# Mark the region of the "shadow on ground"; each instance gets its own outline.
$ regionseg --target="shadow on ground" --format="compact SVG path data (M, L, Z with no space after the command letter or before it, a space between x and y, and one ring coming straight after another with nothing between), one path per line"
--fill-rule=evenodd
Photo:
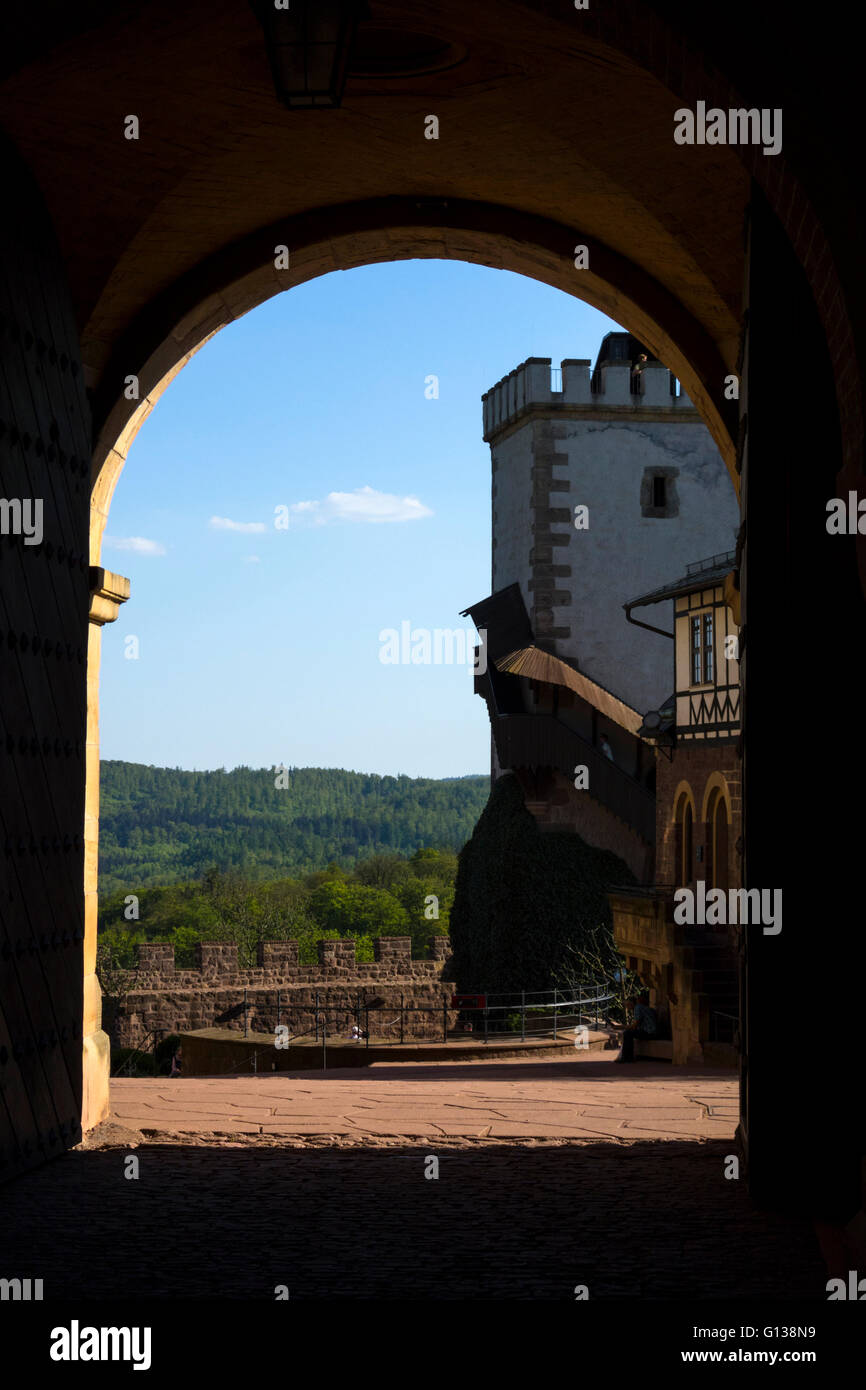
M640 1061L624 1065L615 1064L612 1054L603 1059L554 1059L536 1062L513 1059L487 1062L474 1060L431 1063L378 1063L362 1070L351 1068L308 1069L275 1073L259 1071L257 1079L267 1079L271 1076L300 1080L375 1080L458 1080L465 1082L467 1077L505 1082L581 1080L601 1079L616 1083L620 1081L663 1080L672 1082L697 1081L704 1083L709 1079L737 1081L737 1073L729 1068L673 1067L666 1062ZM206 1076L201 1081L221 1080L225 1077ZM231 1076L247 1076L236 1072Z
M0 1191L3 1273L43 1278L45 1299L170 1298L273 1299L275 1285L287 1284L292 1300L573 1300L575 1285L587 1285L591 1299L824 1299L826 1274L809 1224L751 1208L744 1183L723 1176L731 1141L690 1142L476 1144L460 1147L399 1142L383 1147L138 1144L139 1179L124 1178L128 1147L73 1151ZM439 1180L425 1179L426 1156L439 1157Z
M591 1054L579 1058L565 1057L534 1061L518 1059L448 1061L424 1063L407 1061L379 1062L364 1068L334 1066L272 1071L262 1068L256 1073L235 1070L198 1076L192 1073L183 1078L208 1083L238 1079L260 1082L270 1079L307 1081L348 1080L352 1081L435 1080L458 1080L464 1083L468 1077L506 1082L580 1080L600 1079L612 1082L658 1080L673 1082L719 1080L737 1082L737 1071L727 1067L672 1067L670 1063L639 1059L631 1065L614 1064L614 1052L591 1058ZM168 1078L155 1078L172 1084Z

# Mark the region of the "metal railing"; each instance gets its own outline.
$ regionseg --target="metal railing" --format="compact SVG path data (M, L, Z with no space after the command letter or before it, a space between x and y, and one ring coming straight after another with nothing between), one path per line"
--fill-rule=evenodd
M163 1027L159 1027L148 1031L141 1043L137 1043L132 1047L128 1056L113 1074L116 1077L122 1076L126 1071L132 1067L139 1057L145 1056L153 1056L162 1035L170 1031Z
M585 1026L589 1021L602 1022L605 1005L617 997L602 984L570 996L559 990L443 995L441 1005L419 1005L407 1003L402 992L399 1004L374 1005L359 995L354 1005L322 1003L317 997L316 1005L277 1006L276 1027L269 1027L260 1015L254 1020L258 1031L270 1033L283 1026L288 1028L288 1042L308 1036L316 1042L328 1035L347 1039L353 1027L361 1028L364 1046L398 1046L405 1043L449 1042L483 1034L485 1042L491 1037L511 1037L550 1033L556 1039L567 1019L568 1026ZM314 1011L314 1024L293 1033L293 1018L304 1022Z
M605 990L605 986L598 986L574 997L562 997L562 991L531 992L470 996L483 1001L472 1005L460 1005L464 1026L463 1032L476 1032L476 1023L483 1027L484 1043L491 1037L515 1036L519 1032L521 1041L525 1041L527 1032L542 1035L550 1033L556 1041L560 1032L584 1028L590 1020L599 1025L604 1015L603 1007L616 997ZM456 1032L461 1032L459 1017Z
M720 552L691 563L687 565L686 570L687 577L704 571L717 568L724 564L734 564L736 556L736 550L729 550L725 552Z
M607 1022L606 1006L619 997L604 984L570 993L557 990L442 995L441 1005L409 1005L401 994L399 1005L373 1005L359 995L354 1004L330 1004L317 998L315 1005L284 1005L279 998L274 1023L255 1011L251 1021L245 1006L243 1028L225 1030L247 1040L252 1027L255 1034L273 1036L266 1046L257 1046L241 1064L236 1058L226 1067L226 1075L247 1069L258 1074L261 1058L273 1060L274 1050L284 1050L299 1042L321 1045L322 1069L327 1070L328 1045L349 1043L353 1027L358 1029L357 1045L365 1048L466 1042L469 1036L475 1041L509 1040L550 1037L555 1041L569 1033ZM150 1031L114 1075L119 1076L149 1049L151 1056L161 1035L173 1030L162 1028ZM432 1020L418 1032L412 1020ZM278 1029L287 1028L277 1045ZM262 1069L270 1073L272 1066L262 1062ZM311 1012L315 1013L311 1024L306 1023ZM294 1031L295 1020L303 1025Z

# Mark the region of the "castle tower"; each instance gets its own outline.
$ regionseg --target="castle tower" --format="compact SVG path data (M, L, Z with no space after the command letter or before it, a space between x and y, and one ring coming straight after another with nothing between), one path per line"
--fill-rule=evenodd
M655 636L625 623L622 606L635 594L653 590L697 556L732 550L739 523L738 505L726 468L702 420L667 368L651 358L643 366L641 345L627 332L614 332L603 339L594 371L589 360L568 359L552 371L550 358L528 358L483 396L484 439L491 445L493 509L492 592L518 584L537 643L640 712L657 707L671 693L668 654Z
M630 334L617 331L604 337L594 371L587 360L567 360L552 372L550 359L530 358L484 395L484 439L491 444L493 479L493 582L491 595L465 610L485 635L485 660L474 687L487 703L491 723L493 780L507 770L518 776L526 805L542 829L573 830L592 845L616 852L639 881L650 882L654 867L656 767L641 716L672 696L670 650L657 634L627 621L623 607L638 593L661 592L672 572L683 571L696 555L717 557L734 549L739 520L737 500L724 464L698 413L666 367L648 357ZM662 630L670 614L649 611L648 622Z

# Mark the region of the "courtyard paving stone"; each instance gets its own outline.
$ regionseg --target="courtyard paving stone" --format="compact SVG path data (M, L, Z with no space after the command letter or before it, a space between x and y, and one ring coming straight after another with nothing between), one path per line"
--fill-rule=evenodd
M286 1283L294 1300L481 1301L510 1299L573 1302L575 1284L586 1283L592 1300L772 1299L824 1301L827 1273L811 1223L751 1207L745 1183L723 1178L737 1119L736 1078L643 1062L631 1072L597 1056L591 1060L506 1061L494 1064L410 1064L319 1076L118 1080L112 1084L113 1116L76 1149L0 1190L0 1220L5 1268L32 1271L45 1280L45 1298L273 1299L275 1285ZM129 1182L124 1170L131 1153L139 1158L139 1178ZM429 1154L439 1157L439 1180L424 1178Z
M263 1077L245 1075L232 1078L116 1079L112 1082L112 1116L131 1129L146 1129L151 1138L159 1134L254 1132L257 1121L261 1132L342 1133L357 1129L379 1137L481 1133L528 1138L616 1136L626 1132L690 1138L733 1137L737 1122L737 1082L735 1076L685 1069L674 1071L665 1063L638 1063L634 1070L613 1065L613 1054L592 1054L583 1060L567 1054L538 1061L511 1059L481 1063L406 1063L376 1065L361 1073L343 1068L313 1076L309 1072Z

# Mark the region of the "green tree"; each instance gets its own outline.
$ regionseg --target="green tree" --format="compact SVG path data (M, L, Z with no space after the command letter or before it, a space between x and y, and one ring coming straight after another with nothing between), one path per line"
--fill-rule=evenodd
M307 905L309 913L324 928L334 929L343 934L376 935L399 934L409 925L408 915L400 903L385 890L359 883L343 882L330 882L322 884L311 892Z

